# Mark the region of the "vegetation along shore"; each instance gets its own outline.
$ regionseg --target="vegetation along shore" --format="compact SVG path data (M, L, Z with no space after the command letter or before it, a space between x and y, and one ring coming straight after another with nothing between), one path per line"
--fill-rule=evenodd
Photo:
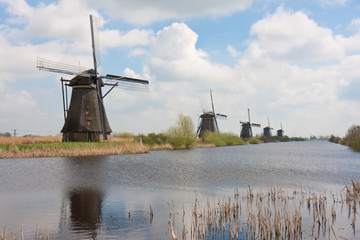
M332 135L330 136L329 141L334 143L338 143L344 145L346 145L356 151L360 151L360 125L354 125L350 126L346 134L343 138Z
M264 142L285 141L293 141L306 140L302 138L276 137L255 137L247 139L243 139L232 133L228 133L206 132L202 138L196 138L195 128L191 118L180 113L176 125L169 127L166 131L156 134L154 133L134 135L130 133L122 133L114 134L107 142L62 142L62 136L49 136L45 137L33 136L16 137L6 136L0 136L0 158L15 158L48 157L87 156L147 153L151 150L167 150L226 146L234 145L255 144Z

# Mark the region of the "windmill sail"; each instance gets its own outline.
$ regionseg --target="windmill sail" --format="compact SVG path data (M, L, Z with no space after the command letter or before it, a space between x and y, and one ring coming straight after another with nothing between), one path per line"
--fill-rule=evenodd
M75 75L80 74L85 71L85 68L83 67L67 64L57 62L45 59L46 58L37 57L37 65L36 67L40 70L52 72L61 73L71 75Z

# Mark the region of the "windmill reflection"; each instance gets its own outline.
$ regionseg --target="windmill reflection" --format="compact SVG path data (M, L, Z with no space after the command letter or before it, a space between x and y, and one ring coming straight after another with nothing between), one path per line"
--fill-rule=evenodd
M70 212L71 228L81 231L86 231L88 236L92 238L96 238L97 233L97 229L101 221L101 209L102 197L100 192L96 190L92 189L84 189L80 191L74 191L69 193Z
M65 169L65 178L67 179L65 188L65 192L61 210L60 229L61 227L61 236L65 238L69 238L69 234L71 235L75 234L77 239L84 238L96 239L98 235L101 224L102 213L103 189L104 169L103 165L105 157L87 157L83 158L67 158Z

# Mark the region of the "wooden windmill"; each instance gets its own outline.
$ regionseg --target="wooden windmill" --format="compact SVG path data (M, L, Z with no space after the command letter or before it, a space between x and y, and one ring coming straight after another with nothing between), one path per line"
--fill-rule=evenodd
M203 111L203 113L199 118L199 122L197 130L197 137L202 138L204 134L206 131L215 132L219 132L219 130L217 120L218 117L223 118L227 118L227 115L216 113L215 114L213 99L212 95L212 91L210 90L211 103L212 107L212 111Z
M261 124L253 123L251 123L250 118L250 110L248 107L248 122L242 121L240 121L240 123L242 127L240 134L240 137L243 138L248 138L253 137L252 127L261 127Z
M281 129L277 130L277 136L279 137L283 137L284 135L283 126L282 128L282 123L280 123L281 127Z
M263 129L263 136L267 137L271 137L272 136L271 131L273 128L270 127L270 123L269 118L267 118L268 122L268 126L264 128Z
M95 45L96 46L94 34L94 17L90 14L90 21L93 59L94 69L85 70L76 66L51 61L38 57L37 62L37 68L41 70L72 75L76 76L69 80L61 78L64 115L65 122L61 131L63 134L63 141L106 141L112 131L109 125L105 110L103 99L113 89L118 86L129 90L148 91L149 81L145 80L126 77L108 74L103 76L98 73L98 62ZM68 107L67 87L72 87L70 106ZM101 90L105 85L111 88L103 95Z

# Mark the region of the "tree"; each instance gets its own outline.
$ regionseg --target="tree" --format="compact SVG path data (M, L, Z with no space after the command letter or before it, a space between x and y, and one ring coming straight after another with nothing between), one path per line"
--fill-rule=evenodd
M176 126L173 126L168 129L166 133L167 134L169 143L173 145L176 149L190 148L194 146L196 137L195 128L192 120L191 117L183 115L181 112L178 116L178 118Z

